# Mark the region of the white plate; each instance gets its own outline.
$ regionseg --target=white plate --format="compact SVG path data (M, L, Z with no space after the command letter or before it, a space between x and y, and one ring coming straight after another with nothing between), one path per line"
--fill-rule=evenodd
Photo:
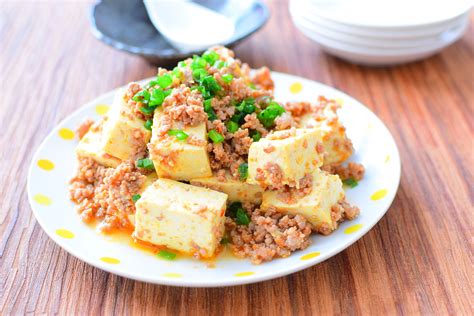
M78 140L72 133L76 126L87 118L98 119L112 102L114 91L105 94L87 104L61 122L46 138L38 149L30 166L28 178L28 196L34 215L43 229L57 244L76 257L96 267L112 273L137 280L160 284L196 287L215 287L251 283L276 278L310 267L331 257L348 247L369 231L384 215L395 196L400 181L400 159L397 147L391 134L380 120L369 110L357 101L343 93L320 83L289 75L278 73L272 73L276 86L276 98L283 101L290 100L314 100L320 95L341 100L344 104L340 113L355 148L355 154L351 159L364 164L367 170L365 178L354 189L347 189L348 200L361 208L361 214L356 220L343 223L339 229L327 237L316 235L312 237L313 243L309 248L293 253L290 257L254 266L248 261L228 257L217 259L215 268L209 268L205 262L187 258L179 258L174 261L164 261L151 254L131 247L126 243L116 241L99 234L92 228L82 223L74 209L74 205L69 201L67 184L74 171L76 160L74 150Z
M337 32L350 35L365 37L376 39L416 39L422 37L438 36L445 32L449 32L463 21L469 20L470 16L469 11L457 17L440 23L422 26L417 26L406 28L388 28L377 28L373 27L349 25L339 21L335 21L327 19L319 15L307 2L298 0L291 0L289 4L289 9L294 19L298 19L302 17L316 25Z
M312 10L320 16L332 21L352 26L364 27L382 29L404 29L408 28L432 26L452 20L466 13L472 7L472 0L365 0L295 0L306 4L312 8Z

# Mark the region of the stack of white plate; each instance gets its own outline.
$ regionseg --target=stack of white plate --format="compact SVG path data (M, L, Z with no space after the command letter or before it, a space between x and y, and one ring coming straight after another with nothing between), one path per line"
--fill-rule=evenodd
M467 28L469 23L472 0L290 0L290 11L293 21L299 30L311 39L321 45L326 52L355 63L370 65L385 65L398 64L418 60L433 55L456 41L463 35Z

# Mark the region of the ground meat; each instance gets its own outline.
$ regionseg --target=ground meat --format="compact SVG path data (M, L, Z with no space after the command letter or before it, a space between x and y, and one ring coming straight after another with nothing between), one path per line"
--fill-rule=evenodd
M346 166L340 165L323 165L322 169L332 174L338 174L342 181L351 178L355 180L359 181L363 179L365 173L365 169L363 165L359 163L353 162L349 162Z
M88 119L83 122L83 124L82 122L76 130L76 134L78 135L79 139L82 139L84 136L89 130L94 123L94 121L90 119Z
M192 91L184 85L172 90L174 91L164 100L163 105L164 113L170 117L173 121L180 122L186 126L194 126L207 121L207 115L204 111L203 104L203 96L196 90Z
M98 164L89 158L78 158L79 165L75 176L71 179L69 190L71 200L77 204L77 210L80 214L83 221L87 222L91 222L96 219L100 220L99 228L101 231L108 232L115 229L126 229L128 230L134 228L128 216L135 214L135 206L131 196L138 193L142 186L145 180L145 175L138 170L132 162L125 162L114 168L107 168Z
M291 137L296 136L296 128L292 128L282 132L280 132L276 134L274 133L270 133L267 137L267 139L272 140L278 140L285 139Z
M238 131L233 134L232 135L232 144L234 149L236 153L243 156L244 155L248 155L249 149L253 141L249 136L249 132L248 129L239 129Z
M264 178L267 183L269 183L269 188L272 189L278 190L282 188L283 187L283 183L284 175L282 170L278 164L271 162L269 162L265 164L264 169Z
M286 113L284 113L275 119L275 130L285 130L289 129L293 127L296 127L297 123L296 122L293 118L290 113L284 112Z
M284 106L286 111L295 117L299 117L311 112L312 110L312 106L310 102L287 102Z
M292 204L295 203L302 198L312 192L313 176L308 172L299 182L299 187L297 188L291 187L287 185L283 186L279 191L277 197L284 202L288 204Z
M265 137L268 133L268 131L262 124L258 119L256 114L252 113L245 116L244 121L245 119L245 123L240 127L245 129L245 128L257 131L261 133L262 137Z
M248 226L241 225L237 225L235 221L230 218L226 218L226 228L232 241L231 248L234 254L239 257L248 257L255 264L259 264L280 257L287 257L294 251L307 248L311 243L310 235L311 231L310 225L305 218L299 215L285 215L273 209L264 210L256 209L252 206L248 205L244 205L250 215L251 221Z
M273 90L274 88L274 83L271 77L271 75L270 71L267 67L263 67L255 71L254 75L252 77L252 82L259 87L265 90Z

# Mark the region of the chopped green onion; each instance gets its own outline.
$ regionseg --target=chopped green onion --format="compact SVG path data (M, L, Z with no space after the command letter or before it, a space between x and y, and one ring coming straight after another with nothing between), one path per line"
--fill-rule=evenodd
M254 112L255 112L256 108L255 104L255 100L252 98L248 98L244 100L243 100L240 105L236 106L236 108L237 110L246 114L250 114Z
M261 138L262 136L260 132L258 131L252 131L251 130L250 135L254 142L258 142Z
M148 120L144 123L144 127L148 130L152 130L152 126L153 124L152 120Z
M236 223L239 225L247 225L250 223L250 219L246 212L245 212L243 208L239 208L236 213Z
M230 242L230 238L227 236L225 236L221 239L220 244L225 245L229 244Z
M239 114L235 114L231 117L231 121L235 122L239 124L243 124L245 121L245 119L244 119L246 115L245 113L237 113Z
M161 106L164 100L165 96L163 90L159 89L154 89L151 94L149 101L149 105L153 107Z
M154 165L152 160L148 158L144 158L142 159L138 159L136 163L136 165L139 169L140 168L151 170L154 169Z
M150 97L150 92L147 90L141 90L132 97L132 100L136 102L140 102L146 104L148 104Z
M202 56L202 58L206 60L210 65L213 65L218 59L219 61L220 56L217 52L213 51L206 51Z
M175 78L180 78L182 74L182 73L179 67L175 67L174 69L173 67L172 74Z
M175 136L178 140L182 140L182 141L186 140L189 136L187 133L182 130L178 129L171 129L166 133L171 136Z
M174 89L167 89L169 90L165 90L163 91L165 98L171 94L173 90Z
M135 204L141 197L141 196L140 194L136 194L132 196L132 200Z
M208 136L215 144L223 142L225 138L224 137L224 136L219 133L215 130L211 130L208 132Z
M228 217L235 218L237 210L243 208L242 203L240 202L233 202L227 207L226 214Z
M178 65L179 68L183 68L187 66L185 62L184 61L180 61L178 64Z
M229 122L226 122L227 131L231 133L235 133L239 128L239 126L236 122L232 121L227 121Z
M218 69L220 69L224 67L227 67L228 66L227 62L221 61L223 60L219 60L215 62L213 66L214 67Z
M146 89L156 86L158 83L156 80L152 80L145 86L145 90Z
M175 259L177 255L174 253L164 250L160 250L157 254L157 256L163 259L168 260L173 260Z
M207 114L208 115L208 119L209 121L213 121L217 119L217 116L211 104L212 104L212 99L208 99L204 101L204 110Z
M204 78L207 76L208 76L208 72L205 69L199 68L195 70L193 70L192 74L194 79L199 82Z
M173 78L168 74L165 74L158 78L157 77L157 82L160 87L164 89L165 88L169 87L172 83L173 82Z
M276 102L273 101L269 103L269 104L263 111L258 114L258 118L263 125L267 128L271 128L274 124L274 120L280 115L285 112L284 108Z
M229 84L233 79L234 78L232 74L226 74L222 76L222 80L226 83Z
M254 83L250 82L248 85L252 90L256 90L257 89Z
M154 113L155 108L153 107L149 108L151 107L140 107L140 111L146 115L150 115Z
M190 66L192 70L201 69L206 67L208 63L207 62L204 58L198 56L194 56L193 59L193 60Z
M238 170L240 177L241 180L244 181L247 179L248 175L248 164L246 163L241 163L243 164L239 165Z
M348 186L352 188L356 187L358 185L358 181L353 178L349 178L344 180L343 179L343 183Z
M201 85L205 87L204 88L212 94L214 94L219 91L222 90L221 86L218 84L214 77L209 75L209 76L204 77L201 82Z

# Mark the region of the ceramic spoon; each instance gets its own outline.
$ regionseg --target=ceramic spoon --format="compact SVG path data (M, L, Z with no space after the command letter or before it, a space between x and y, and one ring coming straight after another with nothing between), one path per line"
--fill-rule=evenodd
M153 24L169 43L182 52L205 49L212 45L225 42L233 36L235 29L235 21L232 17L228 17L206 8L195 3L183 0L144 0L145 7Z

